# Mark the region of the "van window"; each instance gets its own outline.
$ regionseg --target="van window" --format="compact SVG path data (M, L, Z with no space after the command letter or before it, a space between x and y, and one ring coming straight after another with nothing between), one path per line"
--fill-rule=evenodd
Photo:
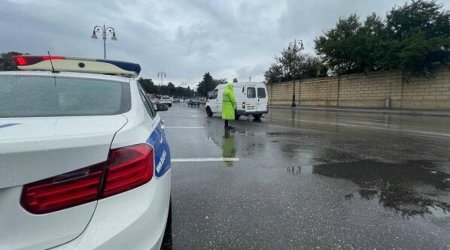
M210 100L216 99L218 95L218 90L217 89L215 90L214 91L209 97Z
M258 98L266 98L266 92L264 88L258 88L257 95L258 93Z
M256 89L253 87L248 87L247 90L247 98L255 98L256 96Z

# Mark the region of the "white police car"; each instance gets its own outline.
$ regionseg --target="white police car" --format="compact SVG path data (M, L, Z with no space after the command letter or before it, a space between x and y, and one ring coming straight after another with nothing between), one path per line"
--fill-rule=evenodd
M104 60L95 60L54 56L20 56L15 58L16 63L22 71L0 73L0 249L159 249L163 238L170 207L171 168L169 147L165 137L162 121L135 78L141 72L138 64Z

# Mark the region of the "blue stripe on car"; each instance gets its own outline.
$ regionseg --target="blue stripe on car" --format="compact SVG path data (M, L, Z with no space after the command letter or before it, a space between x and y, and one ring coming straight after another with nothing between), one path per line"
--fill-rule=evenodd
M161 128L161 123L159 123L155 130L151 134L147 141L148 144L152 145L154 149L155 161L155 176L160 177L164 175L171 167L171 162L170 151L168 143L165 137L164 131Z

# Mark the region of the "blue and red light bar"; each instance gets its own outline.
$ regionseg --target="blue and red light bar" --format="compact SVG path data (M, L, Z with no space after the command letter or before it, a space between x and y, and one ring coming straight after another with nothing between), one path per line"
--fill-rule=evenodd
M96 59L79 58L58 56L39 56L21 55L13 57L14 60L20 70L37 70L46 71L71 72L92 73L96 73L112 75L118 75L130 77L137 77L141 70L140 64L120 61Z

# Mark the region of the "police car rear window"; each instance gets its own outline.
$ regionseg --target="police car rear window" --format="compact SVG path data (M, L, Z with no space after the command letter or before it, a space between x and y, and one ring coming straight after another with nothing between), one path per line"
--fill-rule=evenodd
M110 115L123 113L131 109L129 83L109 80L90 79L61 77L37 76L0 75L0 117L28 117L61 116Z

